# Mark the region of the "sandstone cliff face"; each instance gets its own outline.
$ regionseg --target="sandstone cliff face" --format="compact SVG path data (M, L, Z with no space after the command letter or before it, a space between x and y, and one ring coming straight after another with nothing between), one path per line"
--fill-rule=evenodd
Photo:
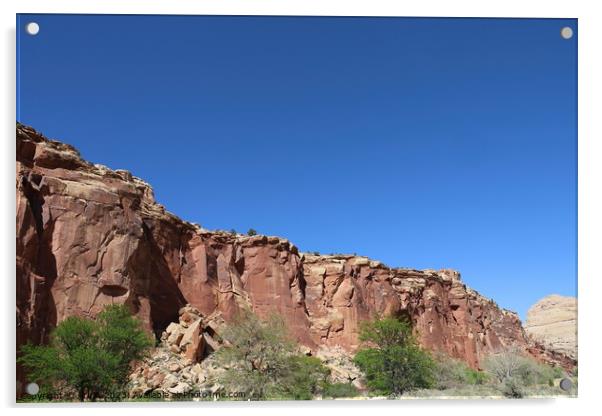
M279 237L233 235L222 232L211 232L175 217L155 202L151 186L126 171L110 169L84 161L71 146L47 139L29 127L17 126L17 343L47 341L49 330L69 315L95 316L107 303L125 303L159 338L170 323L178 321L180 309L188 303L204 316L219 314L228 321L241 306L248 305L261 316L275 311L284 317L291 331L301 343L316 351L321 346L340 347L351 353L356 349L359 322L379 314L402 315L412 319L423 346L445 352L478 367L484 355L508 344L517 344L541 359L563 361L542 347L530 345L518 318L464 285L456 271L393 269L360 256L316 256L300 253L293 244Z
M405 316L413 322L422 345L432 350L438 350L464 360L473 367L478 367L483 356L498 350L504 346L516 343L526 347L526 342L519 318L516 314L499 308L493 302L467 287L461 282L459 273L452 270L429 270L393 269L364 257L350 256L306 256L304 263L304 274L306 282L306 303L315 342L324 345L343 345L354 351L359 345L358 340L359 322L373 318L375 314Z
M577 299L573 297L568 297L556 295L550 295L540 300L529 309L525 326L526 332L535 340L544 345L547 349L567 356L577 360Z

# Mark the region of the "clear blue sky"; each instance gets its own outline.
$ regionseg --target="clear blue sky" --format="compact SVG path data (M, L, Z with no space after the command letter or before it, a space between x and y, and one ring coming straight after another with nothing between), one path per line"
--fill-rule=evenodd
M576 295L576 120L577 20L355 18L22 15L18 20L18 120L80 149L86 159L115 168L125 168L154 185L157 200L180 217L212 229L255 229L264 234L285 236L306 251L358 253L378 259L392 266L459 269L468 285L524 317L529 306L550 293ZM42 27L37 36L28 36L22 28L33 19ZM576 36L567 41L560 36L562 26L572 26Z

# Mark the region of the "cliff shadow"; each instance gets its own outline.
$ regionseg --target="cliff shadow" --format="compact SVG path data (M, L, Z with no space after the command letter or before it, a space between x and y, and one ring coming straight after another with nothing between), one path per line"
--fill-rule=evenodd
M179 289L177 281L170 268L159 245L155 239L150 226L143 222L143 238L133 259L132 268L146 270L146 274L139 279L146 283L146 295L149 301L151 326L155 337L159 340L162 333L171 322L178 322L180 308L186 305L187 301Z

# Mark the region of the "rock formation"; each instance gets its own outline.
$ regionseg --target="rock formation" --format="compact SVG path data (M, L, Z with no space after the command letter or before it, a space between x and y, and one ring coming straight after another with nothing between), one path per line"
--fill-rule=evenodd
M179 322L171 322L161 336L161 343L153 351L151 356L136 365L130 376L130 384L129 393L131 397L141 397L152 392L160 392L168 397L175 395L203 391L209 394L218 390L220 386L216 382L216 375L222 370L213 364L210 354L221 346L215 336L225 323L219 314L205 317L194 307L187 305L179 310Z
M461 282L459 273L451 270L427 270L393 269L364 257L352 256L314 256L306 255L304 261L305 292L307 309L315 342L321 345L342 345L354 351L359 345L358 340L359 322L373 318L374 314L399 315L407 317L413 322L422 345L433 350L440 350L454 357L462 359L474 367L478 367L481 359L485 354L496 351L503 346L515 343L527 345L520 321L516 314L497 307L494 302L480 295Z
M557 295L550 295L540 300L529 309L525 326L525 329L528 335L551 351L565 355L573 359L577 360L577 299L573 297L568 297Z
M350 383L358 389L365 389L362 378L363 374L353 362L349 353L339 346L331 347L323 346L318 349L316 355L330 371L329 380L334 383Z
M217 380L220 373L225 371L214 362L214 356L210 354L222 346L219 335L226 324L218 313L205 317L194 307L187 305L179 310L179 322L172 322L162 334L160 343L148 358L136 364L130 376L129 391L130 397L142 397L151 393L171 398L175 396L189 393L188 398L212 399L211 395L219 391L222 387ZM329 379L335 383L351 383L358 388L366 388L361 382L361 373L352 361L348 353L339 346L334 347L322 346L317 350L316 355L331 372ZM300 353L311 354L311 350L302 347Z
M169 324L161 336L161 340L164 344L172 353L182 355L182 357L191 362L196 362L200 361L205 357L220 347L217 337L215 336L225 324L219 313L205 318L197 309L189 305L187 305L179 310L179 323L173 322Z
M427 348L445 352L478 368L484 355L508 344L516 344L543 360L560 361L567 367L573 364L563 356L553 356L544 348L531 345L516 314L502 309L461 282L459 273L449 270L419 270L391 268L362 256L318 256L300 253L295 246L281 237L250 236L206 230L176 217L155 201L150 185L125 170L113 170L84 161L72 146L47 139L30 127L18 125L16 186L17 220L17 344L47 342L49 331L69 315L94 316L108 303L125 303L159 339L164 332L173 340L182 336L172 352L194 359L204 347L188 340L198 337L196 323L201 316L222 316L227 322L241 306L250 306L260 317L274 311L285 318L289 329L299 342L315 352L321 347L339 347L351 354L358 346L358 323L379 314L403 315L413 322L420 341ZM182 322L179 310L188 304L197 311L184 318L188 326L184 334L174 335L174 322Z

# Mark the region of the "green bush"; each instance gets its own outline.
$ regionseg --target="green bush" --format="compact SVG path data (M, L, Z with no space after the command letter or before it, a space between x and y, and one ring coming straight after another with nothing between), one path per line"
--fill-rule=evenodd
M321 389L327 383L327 379L330 374L329 369L325 367L318 358L302 355L290 355L289 360L290 370L287 375L283 378L282 383L277 390L280 398L299 400L311 400Z
M515 348L508 348L498 353L488 356L485 361L485 367L490 374L500 383L504 383L507 379L514 379L523 386L545 385L553 385L555 378L563 377L564 371L559 367L554 367L537 361Z
M256 230L252 228L251 228L247 231L247 235L250 236L254 236L258 234Z
M355 397L359 395L359 391L353 384L349 383L334 383L326 382L323 387L322 393L323 397L330 398L342 398Z
M420 388L430 388L435 384L434 373L434 363L429 354L420 348L412 334L411 325L407 322L392 318L385 318L362 324L360 332L360 340L372 346L361 350L356 354L354 361L364 373L367 387L375 393L391 395L401 395L405 392Z
M466 377L468 384L473 385L482 385L487 383L489 379L488 374L482 371L477 370L470 368L469 367L466 371Z
M564 394L556 386L555 379L565 376L565 372L561 367L548 365L537 361L533 358L525 354L519 349L511 347L486 357L485 363L485 367L495 381L498 389L507 397L515 398L527 395L535 395Z
M488 379L487 373L470 368L467 364L462 361L449 357L443 354L437 354L435 357L435 366L434 373L436 382L435 387L441 390L454 388L458 388L469 385L481 385L486 383Z
M562 378L566 376L567 374L563 368L559 366L553 366L552 369L552 374L555 379L558 378Z
M218 376L217 381L229 391L244 392L248 398L259 400L272 399L310 399L317 393L329 374L329 370L324 367L319 359L298 354L298 347L290 338L281 317L273 315L266 320L261 320L251 312L247 310L240 313L233 323L225 329L223 335L227 345L217 351L214 356L216 364L226 370Z
M21 356L18 360L28 372L29 379L64 397L74 396L81 401L88 400L95 401L101 398L116 397L112 394L120 394L127 382L131 362L142 358L153 343L142 328L140 322L132 316L124 305L110 305L105 308L94 321L78 317L70 317L61 322L51 334L51 340L49 346L36 346L29 344L22 347Z
M541 363L529 358L525 357L520 368L519 367L518 375L523 384L527 386L546 384L553 386L554 384L554 379L557 378L558 371L557 369L546 364Z
M510 377L505 379L501 387L501 391L506 397L511 398L522 398L525 394L524 387L520 381L520 380L514 377Z

